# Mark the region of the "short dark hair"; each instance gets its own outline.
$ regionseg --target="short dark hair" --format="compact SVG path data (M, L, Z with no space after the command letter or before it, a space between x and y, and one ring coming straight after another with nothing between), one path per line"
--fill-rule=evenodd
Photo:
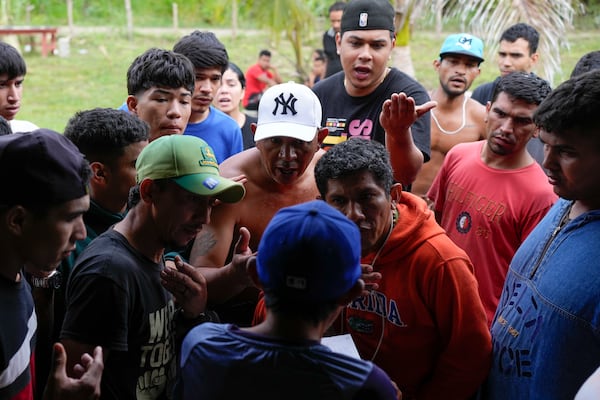
M89 162L99 162L111 164L124 154L125 146L149 139L149 128L148 124L132 114L117 109L107 108L96 108L91 110L79 111L70 118L63 134L73 142L86 157Z
M8 79L13 79L20 76L25 76L27 71L26 64L23 58L16 48L5 42L0 42L0 74L6 74L8 77Z
M512 98L522 100L529 104L539 105L548 95L552 90L550 85L547 81L533 73L518 72L514 72L500 78L495 88L491 101L493 103L502 92L506 93Z
M596 69L600 69L600 50L596 50L598 51L593 51L589 52L584 55L579 59L571 73L570 78L577 76L589 71Z
M319 160L316 165L314 173L318 189L322 198L325 199L328 189L329 180L343 178L357 173L363 171L367 171L371 173L374 179L384 191L389 195L393 182L392 168L390 164L389 155L386 149L381 143L374 141L355 138L338 144L329 149Z
M583 137L590 137L595 136L600 140L600 128L597 121L600 114L600 69L596 69L571 78L559 85L540 105L535 112L533 118L537 126L559 136L569 136L573 134Z
M230 62L228 65L228 69L232 70L237 76L242 88L246 88L246 81L245 76L242 70L234 63Z
M344 10L346 6L346 2L341 1L337 1L331 5L328 10L328 14L335 11L342 11Z
M4 118L1 115L0 118L0 136L11 134L12 134L12 130L10 125L8 121Z
M229 60L228 54L225 47L212 32L195 30L190 34L182 37L173 47L173 51L189 58L195 68L202 69L218 67L222 73L226 70Z
M259 52L259 58L263 56L271 57L272 55L271 51L267 50L268 49L264 49Z
M528 42L529 46L530 55L534 54L537 50L539 42L539 34L537 30L533 27L525 23L518 23L504 30L501 36L500 41L507 41L512 43L521 38Z
M134 59L127 72L127 84L128 94L136 96L144 92L153 87L174 88L179 88L183 87L193 93L195 84L195 75L194 68L190 60L182 54L167 50L155 48L152 48L147 50L142 54Z

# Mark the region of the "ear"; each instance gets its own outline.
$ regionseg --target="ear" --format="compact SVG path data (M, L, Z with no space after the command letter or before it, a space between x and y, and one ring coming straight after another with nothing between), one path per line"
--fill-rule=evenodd
M437 71L439 68L441 64L441 60L437 59L435 59L432 64L435 70Z
M156 187L152 179L145 179L139 184L140 190L140 197L142 201L147 202L151 202L154 196Z
M5 222L10 233L14 235L18 236L22 234L25 228L27 217L29 214L27 210L21 205L16 205L7 210L5 214Z
M336 50L336 51L339 56L340 52L341 42L342 36L341 32L337 32L335 36Z
M137 105L138 101L136 97L132 95L129 95L126 100L126 103L128 107L130 113L137 115L138 115L137 110Z
M488 116L491 109L492 102L488 101L485 106L486 113L485 114L484 121L487 125L488 120Z
M539 57L539 53L535 52L537 53L532 54L531 56L532 64L535 65L537 64Z
M256 131L257 127L257 124L255 123L251 123L250 127L253 134L254 135Z
M94 183L99 184L106 184L107 182L107 175L109 175L108 171L104 164L100 162L93 162L89 164L92 171L92 176L91 178Z
M401 201L402 193L402 185L399 183L394 183L391 188L390 193L391 198L392 202L399 202Z
M328 134L328 128L320 128L318 132L317 133L318 142L320 145Z
M360 297L364 289L365 285L364 281L362 279L358 279L354 286L347 292L338 300L338 305L345 306L352 302L356 298Z
M533 132L532 137L537 138L539 135L539 127L536 126Z

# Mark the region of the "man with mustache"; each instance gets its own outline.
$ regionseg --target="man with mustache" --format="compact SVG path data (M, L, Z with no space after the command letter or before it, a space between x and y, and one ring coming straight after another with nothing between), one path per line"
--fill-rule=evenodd
M319 145L327 133L327 129L321 128L321 105L315 94L305 85L290 82L273 86L265 91L258 108L258 121L253 127L256 146L233 156L220 165L221 174L228 177L245 176L246 197L238 204L221 204L214 208L210 223L196 239L189 259L192 265L203 267L202 271L207 279L209 288L209 301L211 305L223 303L253 284L244 273L217 288L213 286L212 274L217 272L231 256L232 243L237 241L240 227L246 227L250 233L250 248L256 250L264 230L275 213L281 208L316 199L318 195L313 174L315 163L324 152ZM244 326L250 325L259 290L252 287L227 305L218 309L222 320ZM229 313L235 310L240 312Z
M497 84L501 77L513 72L532 72L536 66L539 59L538 47L540 35L534 27L525 23L518 23L509 27L502 33L500 38L497 59L497 63L500 74L494 81L482 84L475 88L472 94L472 98L485 106L491 100ZM528 150L537 162L541 165L543 160L543 146L536 136L527 144Z
M398 386L404 400L469 399L487 376L491 352L491 341L483 307L478 295L472 264L464 251L451 241L435 220L432 212L421 198L400 190L400 185L393 182L389 156L384 147L375 141L351 139L333 147L322 156L315 167L316 183L322 199L352 220L360 229L361 262L367 290L344 307L338 322L331 325L337 333L350 333L362 358L373 362L382 368ZM257 321L261 310L257 306Z
M486 105L486 118L487 140L458 144L449 151L428 193L428 197L433 201L437 220L454 242L464 249L472 260L479 286L479 291L490 325L496 309L510 260L519 246L557 199L548 183L544 172L528 152L526 146L531 137L537 136L536 126L533 121L533 114L538 106L551 90L549 83L534 74L516 72L503 77L499 81L491 101Z
M439 58L433 61L433 65L439 76L439 86L429 94L431 99L437 102L436 110L431 110L431 159L424 164L413 184L412 192L424 198L443 161L445 156L450 149L458 143L475 141L485 138L485 107L469 97L466 93L480 73L480 65L483 61L483 42L478 38L466 33L448 35L440 49Z
M600 345L598 338L600 315L600 286L598 282L600 251L600 151L600 129L598 125L600 110L600 70L594 70L574 77L559 85L540 105L532 117L538 127L540 140L544 143L544 167L554 191L560 198L522 244L512 259L491 329L493 344L493 362L482 399L572 399L584 381L597 369L600 362ZM576 398L598 398L598 394L587 397Z

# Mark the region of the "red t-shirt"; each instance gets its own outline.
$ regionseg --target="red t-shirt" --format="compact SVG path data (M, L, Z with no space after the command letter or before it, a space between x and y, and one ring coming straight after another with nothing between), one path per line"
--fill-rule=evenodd
M262 69L259 64L255 64L249 67L245 74L246 82L245 94L243 100L243 106L247 107L249 99L252 95L263 92L266 88L267 84L263 82L258 79L259 76L266 75L269 79L273 79L273 75L271 71Z

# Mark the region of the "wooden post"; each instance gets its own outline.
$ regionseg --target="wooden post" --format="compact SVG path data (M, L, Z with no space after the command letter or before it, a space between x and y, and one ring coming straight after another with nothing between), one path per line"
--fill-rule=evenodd
M127 24L127 36L129 40L133 40L133 17L132 13L131 0L124 0L126 16Z
M173 28L176 33L178 32L178 4L176 3L172 3L172 12Z

